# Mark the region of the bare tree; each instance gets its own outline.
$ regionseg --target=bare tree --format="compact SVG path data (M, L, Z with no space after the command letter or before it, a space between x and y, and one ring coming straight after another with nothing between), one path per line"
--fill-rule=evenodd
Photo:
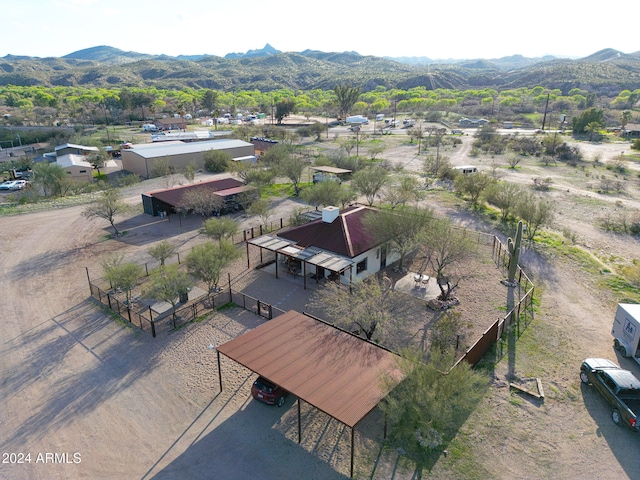
M317 290L311 299L309 306L324 310L333 321L337 325L347 329L352 329L369 340L374 340L379 341L402 317L399 313L405 309L406 302L401 295L393 290L391 280L385 276L380 277L372 276L362 281L356 282L350 289L336 282L329 282L322 288Z
M130 209L128 205L123 201L119 190L112 188L108 188L102 192L97 201L87 207L83 212L83 216L90 218L95 217L105 219L110 223L114 230L114 234L116 237L120 235L120 233L115 224L115 216L128 212Z
M224 203L223 199L212 191L204 187L192 188L186 191L176 208L178 212L183 215L190 213L205 216L209 216L220 210Z
M452 293L462 280L472 276L472 272L465 270L466 261L476 252L476 244L469 236L467 230L455 227L448 219L438 219L430 222L429 227L423 230L420 245L420 255L425 263L430 266L435 274L436 280L442 294L437 298L442 301L449 301Z

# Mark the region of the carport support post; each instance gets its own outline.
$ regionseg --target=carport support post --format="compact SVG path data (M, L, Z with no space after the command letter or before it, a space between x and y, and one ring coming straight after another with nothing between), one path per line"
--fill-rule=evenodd
M245 241L246 247L247 265L247 269L250 269L250 261L249 250L249 246L248 242Z
M306 261L303 261L303 289L306 290Z
M353 478L354 468L354 447L355 431L355 427L351 427L351 460L350 473L350 477Z
M297 413L298 419L298 442L300 445L301 441L301 401L299 397L298 400L298 409Z
M217 358L218 368L219 384L220 392L222 392L222 383L221 368L220 357L220 353L221 352L217 351Z

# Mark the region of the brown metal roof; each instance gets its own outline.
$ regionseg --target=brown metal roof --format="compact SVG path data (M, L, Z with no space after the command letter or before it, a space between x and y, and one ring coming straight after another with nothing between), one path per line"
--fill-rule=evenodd
M201 188L206 189L215 193L220 191L227 190L243 186L246 186L243 182L234 178L223 178L214 180L201 182L193 184L162 190L149 192L144 194L145 195L156 198L168 205L175 207L179 206L186 191L193 190Z
M326 251L333 252L346 257L353 258L369 250L377 245L375 239L366 230L363 223L363 218L370 213L377 214L377 210L363 206L348 207L340 213L337 219L329 224L320 219L301 225L279 233L278 236L295 242L302 247L309 247L314 246Z
M405 377L398 364L399 356L376 345L310 317L292 310L281 315L233 340L218 347L219 351L240 364L279 385L296 396L352 428L361 420L389 393L388 382L383 382L383 378L395 379L396 385Z

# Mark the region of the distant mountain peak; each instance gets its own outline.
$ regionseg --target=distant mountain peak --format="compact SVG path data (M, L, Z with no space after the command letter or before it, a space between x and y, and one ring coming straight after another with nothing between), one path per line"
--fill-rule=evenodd
M239 52L226 54L224 58L236 59L239 58L246 58L265 57L282 53L282 52L276 49L268 43L262 49L256 50L249 50L244 54Z

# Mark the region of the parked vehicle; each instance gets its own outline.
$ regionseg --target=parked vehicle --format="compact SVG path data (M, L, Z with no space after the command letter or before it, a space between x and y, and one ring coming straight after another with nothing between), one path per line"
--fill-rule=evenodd
M580 372L580 378L583 384L592 384L611 406L611 419L617 425L624 425L636 431L640 431L640 426L636 412L640 412L640 381L629 371L621 368L610 360L599 358L588 358L583 361Z
M257 400L270 405L277 405L278 407L282 407L289 392L276 385L265 378L261 376L253 383L251 391L253 397Z
M157 126L153 124L144 124L143 127L143 131L146 132L156 132L157 130Z
M10 180L12 181L7 181L0 184L0 190L20 190L25 188L27 184L28 183L24 180Z
M324 181L332 181L337 182L341 184L342 182L338 176L334 174L325 172L321 172L319 173L315 173L314 172L312 182L313 180L313 184Z
M346 118L346 123L349 124L355 124L353 123L367 125L369 124L369 120L365 117L361 115L356 115L354 116L350 116Z
M612 329L612 334L614 337L614 347L625 357L631 357L640 365L640 304L619 304L615 316Z

